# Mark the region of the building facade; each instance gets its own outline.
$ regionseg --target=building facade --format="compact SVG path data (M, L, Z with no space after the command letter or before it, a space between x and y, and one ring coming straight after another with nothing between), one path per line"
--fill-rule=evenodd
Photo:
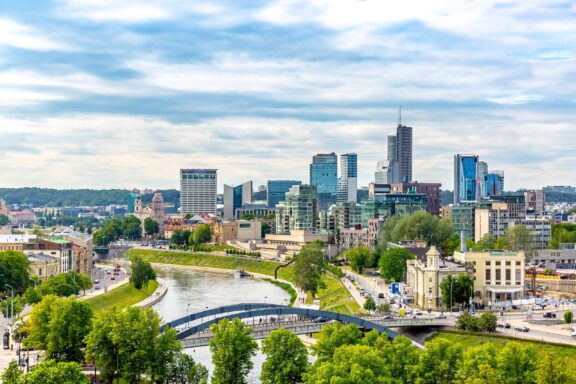
M427 183L412 182L408 183L399 183L390 185L392 193L418 194L422 194L426 195L428 213L437 216L440 214L441 200L441 183Z
M412 154L413 140L412 136L414 128L399 124L397 128L396 141L397 139L397 160L399 164L399 182L406 182L408 183L412 181Z
M252 181L248 181L240 185L233 187L228 185L224 185L224 209L223 214L224 219L231 219L235 217L236 210L247 204L252 202L253 185Z
M502 195L504 192L504 172L495 170L491 171L484 175L483 180L483 190L482 197L488 197Z
M462 202L472 202L477 201L480 195L478 168L479 158L477 155L465 155L457 154L454 158L454 204L458 204Z
M289 234L294 230L315 232L319 230L319 219L317 203L317 194L315 186L305 185L293 185L286 194L285 203L276 205L276 234Z
M285 196L292 186L303 184L301 181L293 180L269 180L267 184L267 206L273 209L276 208L276 205L282 202L285 202Z
M180 212L185 215L186 214L194 215L199 214L216 214L217 184L217 169L180 169Z
M357 202L357 154L353 153L340 155L340 177L338 181L338 185L337 202Z
M524 192L525 202L525 208L526 212L535 213L545 213L545 206L546 202L544 190L532 190Z
M329 154L318 154L314 156L311 164L310 165L310 185L316 185L318 197L318 210L326 210L337 201L338 183L337 171L338 171L337 157L335 153L331 153Z
M59 238L54 238L49 240L42 239L24 244L22 252L28 256L34 256L32 255L42 254L55 257L59 260L59 269L58 273L65 273L74 269L72 253L72 242Z

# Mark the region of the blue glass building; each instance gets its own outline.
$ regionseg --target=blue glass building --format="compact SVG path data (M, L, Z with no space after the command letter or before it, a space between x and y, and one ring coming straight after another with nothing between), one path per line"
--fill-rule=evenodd
M296 185L300 185L303 183L301 181L291 180L269 180L267 184L267 205L271 208L275 208L278 203L285 201L285 196L292 186Z
M313 156L313 160L310 166L310 185L317 186L318 204L319 210L327 210L331 205L336 203L338 186L337 169L337 157L335 153L328 154L318 154Z
M478 169L479 157L476 155L455 155L454 160L454 204L458 204L462 202L471 202L476 201L480 198L480 193L478 173Z
M494 171L487 173L484 177L484 184L485 190L483 195L488 197L502 195L504 191L504 176L503 172Z

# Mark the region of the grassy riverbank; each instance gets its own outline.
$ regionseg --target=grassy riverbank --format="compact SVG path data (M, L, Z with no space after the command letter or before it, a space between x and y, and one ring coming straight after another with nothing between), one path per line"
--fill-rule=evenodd
M152 280L147 286L141 290L136 289L129 283L125 284L98 296L86 300L85 302L88 303L95 313L102 312L115 306L122 308L128 307L145 299L152 294L153 294L158 287L158 282Z
M490 334L467 332L446 330L436 333L427 340L438 338L443 338L455 343L460 344L465 350L471 347L479 345L488 342L503 346L510 341L516 341L527 344L533 344L539 356L543 356L548 353L552 355L566 360L566 362L572 369L576 368L576 347L572 346L535 340L523 339L514 338L506 335Z
M207 254L191 253L172 251L138 250L132 249L127 254L128 257L138 253L144 260L154 263L196 266L197 267L206 267L233 270L241 268L249 272L261 274L274 277L274 271L280 263L244 257L224 256ZM340 313L353 314L361 311L360 307L350 296L346 288L338 279L331 275L326 275L326 288L320 291L319 296L321 309ZM294 274L292 266L290 265L279 270L278 278L292 282Z

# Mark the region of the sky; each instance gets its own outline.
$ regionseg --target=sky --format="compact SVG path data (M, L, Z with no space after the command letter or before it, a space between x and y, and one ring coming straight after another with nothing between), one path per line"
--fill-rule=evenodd
M453 188L453 156L457 153L475 153L493 169L505 170L507 190L576 183L576 2L552 0L495 1L491 0L386 1L382 0L145 0L0 0L0 187L36 186L58 188L179 188L179 168L217 168L219 188L253 179L255 187L271 179L309 179L309 164L314 153L358 153L360 186L372 182L377 160L386 158L386 136L394 133L401 104L403 123L414 128L414 179L423 182L442 182L444 190Z

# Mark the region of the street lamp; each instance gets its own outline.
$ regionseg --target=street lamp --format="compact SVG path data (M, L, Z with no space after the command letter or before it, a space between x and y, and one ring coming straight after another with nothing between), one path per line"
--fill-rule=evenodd
M14 289L11 285L7 284L5 285L10 288L11 288L11 315L10 320L12 325L14 315L13 311L14 297Z

